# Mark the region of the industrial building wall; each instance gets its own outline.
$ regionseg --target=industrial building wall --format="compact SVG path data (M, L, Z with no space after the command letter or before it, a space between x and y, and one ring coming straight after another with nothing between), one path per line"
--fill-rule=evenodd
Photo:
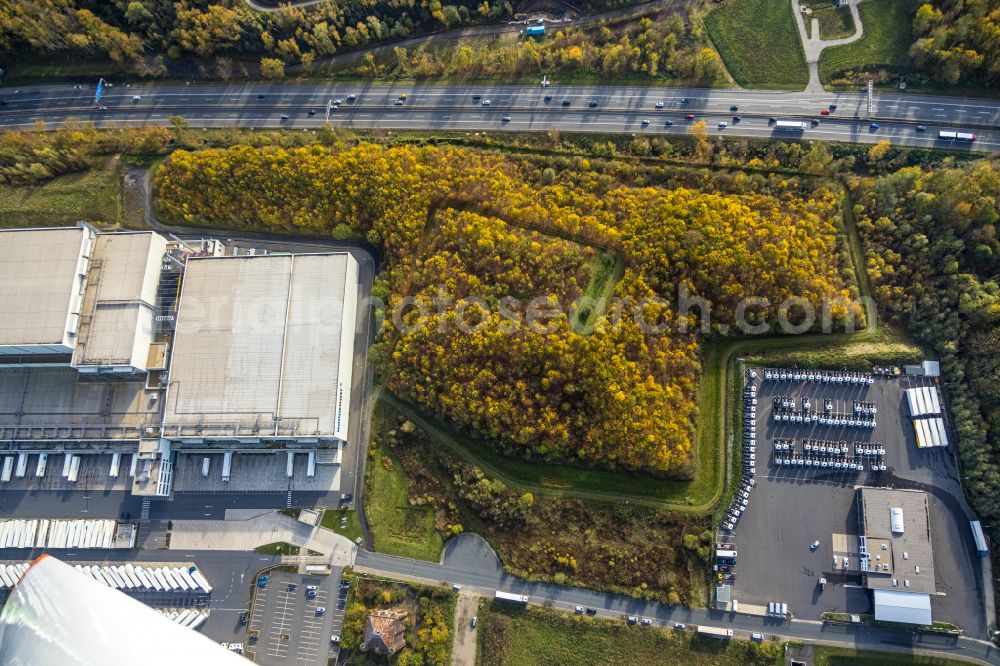
M343 441L347 440L349 422L354 359L354 344L357 322L357 304L359 284L359 267L353 256L348 255L348 259L344 291L342 323L338 375L338 389L335 436Z

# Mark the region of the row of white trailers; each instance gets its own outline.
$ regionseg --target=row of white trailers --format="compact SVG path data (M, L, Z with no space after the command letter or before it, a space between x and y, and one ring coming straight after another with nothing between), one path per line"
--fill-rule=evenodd
M911 417L916 417L928 415L937 415L942 413L940 397L937 388L932 386L926 386L908 389L905 392Z
M166 592L191 592L201 594L209 594L213 589L201 572L195 566L185 567L155 567L126 564L121 566L111 565L74 566L77 570L112 588L128 591L132 590Z
M31 457L36 456L34 463L33 475L38 478L44 477L48 468L48 460L51 455L63 455L63 466L61 476L71 482L77 482L82 456L68 453L58 454L21 452L14 455L5 455L0 463L0 482L5 483L10 482L12 478L22 478L27 476ZM109 477L118 477L120 472L123 456L127 456L131 458L129 465L129 477L135 477L138 460L137 454L131 453L111 452L110 457Z
M159 612L167 619L183 627L194 629L198 629L204 624L208 617L209 611L201 609L155 609Z
M118 522L110 519L78 520L28 519L0 520L0 548L90 549L94 548L107 549L114 546ZM134 531L128 547L134 547L135 535Z

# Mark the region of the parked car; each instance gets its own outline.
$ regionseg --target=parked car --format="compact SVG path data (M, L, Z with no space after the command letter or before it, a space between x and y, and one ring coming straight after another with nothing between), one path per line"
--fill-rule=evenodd
M452 587L453 590L456 591L456 592L461 590L462 588L463 587L459 584L453 584Z
M761 642L765 639L764 638L763 634L759 633L753 633L751 637L753 641L757 642Z
M584 612L584 607L580 606L576 606L575 609L575 613L578 614L583 614Z
M686 625L683 623L674 623L673 627L675 630L682 631L686 630Z
M248 615L247 611L241 611L239 617L239 624L242 625L246 625L247 621Z
M474 629L477 627L478 623L478 619L475 615L472 619L471 624L471 628Z
M651 626L652 624L652 620L648 618L643 618L641 621L642 626Z
M586 614L591 615L591 616L596 615L597 612L596 609L588 607L586 610Z
M316 611L316 615L323 615L325 612L325 607L317 607L315 613Z
M331 636L330 640L331 644L338 645L339 645L340 641L340 636L336 634L335 634Z
M630 616L627 618L627 622L629 625L633 625L637 623L638 623L638 617L636 616Z

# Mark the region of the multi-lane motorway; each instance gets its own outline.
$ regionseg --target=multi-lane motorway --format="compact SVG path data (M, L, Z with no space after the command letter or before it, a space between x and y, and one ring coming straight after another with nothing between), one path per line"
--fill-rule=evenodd
M966 98L876 93L870 110L865 93L819 93L596 86L441 86L419 85L375 86L360 84L324 85L305 84L187 85L106 88L99 107L94 101L94 89L70 85L0 89L0 128L30 128L40 121L51 127L70 121L93 121L99 126L169 125L172 116L183 116L192 127L285 127L291 129L316 129L327 123L359 129L457 130L464 131L572 131L684 135L693 121L706 120L710 134L764 138L796 138L873 143L885 139L900 145L997 152L1000 148L1000 102ZM977 134L975 143L941 141L937 135L940 130L962 130ZM801 120L807 127L801 132L784 132L775 128L772 118Z

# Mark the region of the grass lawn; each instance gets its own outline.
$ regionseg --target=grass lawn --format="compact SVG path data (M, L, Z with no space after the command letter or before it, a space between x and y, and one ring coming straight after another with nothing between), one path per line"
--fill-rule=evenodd
M710 37L733 78L742 86L752 88L802 89L808 82L808 72L804 54L790 2L783 0L728 0L725 4L705 16L704 23Z
M826 646L814 646L814 666L907 666L912 665L935 666L957 666L966 662L922 655L910 655L880 652L862 651L846 648L841 648Z
M374 460L368 460L365 499L367 516L376 552L436 562L440 559L443 541L434 524L435 519L433 507L414 507L409 505L406 477L398 460L388 447L378 446Z
M762 646L746 641L722 641L695 637L694 632L677 632L670 630L630 626L618 621L590 619L535 607L522 607L482 600L479 611L479 663L483 666L572 666L634 664L683 664L687 666L735 666L772 664L776 666L782 663L782 651L778 645L769 643Z
M603 314L612 295L615 286L624 274L624 262L618 257L607 250L599 249L590 266L590 280L582 295L582 299L589 299L593 305L584 304L577 312L572 324L575 331L589 335L596 320Z
M362 532L359 519L357 514L354 510L344 509L326 509L323 513L321 520L321 526L330 529L339 534L344 536L353 541L357 538L362 536ZM346 521L341 520L346 517Z
M917 345L906 339L900 331L889 327L880 327L866 339L824 346L820 345L807 349L769 350L766 354L749 356L746 361L750 365L768 365L778 367L831 368L842 368L861 371L870 370L872 365L913 363L925 357L925 352Z
M811 15L806 17L807 27L811 27L811 18L816 18L819 22L821 38L827 40L848 37L854 34L855 28L850 11L847 7L837 8L827 2L814 8Z
M911 28L915 9L914 0L866 0L858 6L865 33L861 39L850 44L824 49L820 56L819 71L822 80L827 81L842 72L863 68L869 69L882 66L894 68L904 68L908 66L908 50L912 42Z
M285 542L275 542L273 543L267 544L254 548L254 552L266 554L279 555L297 555L301 552L298 546Z
M58 177L39 185L28 186L0 185L0 227L10 228L40 226L61 226L83 220L102 228L113 227L120 223L122 214L122 181L118 158L100 158L90 170Z

